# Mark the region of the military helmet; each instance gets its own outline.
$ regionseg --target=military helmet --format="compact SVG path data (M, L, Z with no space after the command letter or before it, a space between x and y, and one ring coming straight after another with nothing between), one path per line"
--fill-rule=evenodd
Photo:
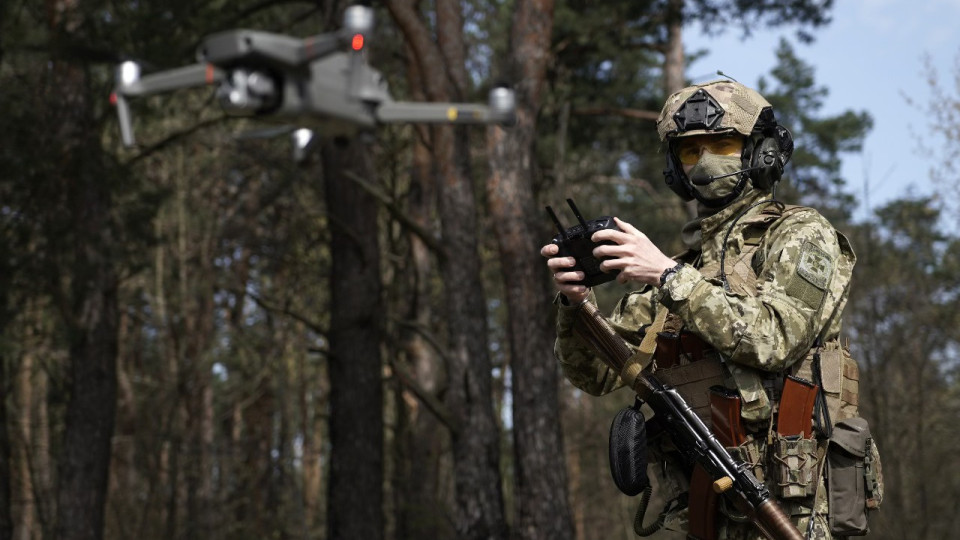
M772 112L772 105L756 91L741 84L730 80L720 80L685 88L673 94L667 99L657 121L658 132L662 142L669 138L727 132L734 131L748 137L753 134L765 108Z
M772 189L781 178L783 170L793 151L793 139L789 131L777 122L771 104L756 91L732 80L725 79L687 87L669 96L657 120L658 135L665 146L667 167L664 173L666 184L685 200L696 199L710 207L724 206L741 194L749 177L755 187L762 190ZM741 181L734 193L722 200L704 200L692 186L671 147L671 141L681 137L724 133L737 133L746 137L742 158Z

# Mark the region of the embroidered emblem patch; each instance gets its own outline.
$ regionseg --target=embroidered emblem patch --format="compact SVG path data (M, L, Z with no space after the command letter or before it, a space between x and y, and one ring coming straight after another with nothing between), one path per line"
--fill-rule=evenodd
M811 242L805 242L802 248L799 262L797 268L797 273L808 282L821 290L826 290L832 271L833 264L828 254Z

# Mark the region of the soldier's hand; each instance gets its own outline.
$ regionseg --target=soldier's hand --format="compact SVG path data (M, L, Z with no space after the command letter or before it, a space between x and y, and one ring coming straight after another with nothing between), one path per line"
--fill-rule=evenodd
M583 285L572 283L583 280L586 276L583 272L570 270L577 263L574 257L558 257L559 246L552 243L542 247L540 251L541 255L546 258L548 267L552 273L555 285L558 291L564 295L572 305L578 305L586 299L589 293L589 288Z
M602 261L600 267L604 271L621 270L616 281L623 283L634 281L658 286L660 277L665 270L676 265L676 262L667 256L643 233L630 224L618 219L614 219L620 230L606 229L594 233L591 238L594 242L611 241L616 245L602 245L595 248L592 253L596 258L613 257L612 259Z

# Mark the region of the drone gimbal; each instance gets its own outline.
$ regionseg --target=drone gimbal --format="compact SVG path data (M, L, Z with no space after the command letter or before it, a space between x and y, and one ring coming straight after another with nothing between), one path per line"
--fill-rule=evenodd
M373 10L365 5L346 8L343 27L338 31L302 39L253 30L232 30L207 36L198 48L196 64L140 77L140 66L132 61L123 62L116 69L116 88L111 97L117 108L123 144L129 147L135 144L128 98L142 97L183 88L215 85L217 98L224 111L231 115L256 117L272 122L285 123L312 130L317 129L325 136L348 134L384 123L510 124L514 121L515 101L513 91L501 86L490 91L488 105L456 103L435 103L394 101L381 74L366 63L363 53L366 38L373 28ZM305 133L292 125L286 131L294 132L294 143L302 152L312 137L312 131Z

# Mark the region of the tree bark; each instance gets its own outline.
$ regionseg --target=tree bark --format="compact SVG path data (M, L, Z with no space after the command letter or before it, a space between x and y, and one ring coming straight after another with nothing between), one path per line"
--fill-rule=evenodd
M487 345L486 303L480 270L482 266L478 251L476 204L472 183L466 165L468 161L462 142L458 144L456 132L451 126L437 126L431 129L431 148L439 192L439 212L444 250L440 263L440 273L444 285L448 356L448 385L445 401L457 427L452 434L455 487L458 510L456 520L458 536L465 539L498 539L507 537L499 467L499 428L494 414L491 393L491 366ZM386 5L413 51L419 66L426 95L432 101L448 101L455 93L450 84L451 71L445 68L445 59L431 39L430 32L409 0L391 0ZM444 46L456 48L452 41L458 40L462 48L462 30L447 26L437 33L450 41ZM457 17L442 17L447 25L456 24Z
M63 204L73 246L62 246L63 257L58 271L62 282L70 282L63 304L69 342L69 397L64 422L65 428L59 476L57 538L68 540L102 539L117 391L116 366L118 347L118 280L112 256L113 242L110 219L112 210L111 183L99 139L99 131L93 119L93 102L89 94L86 67L62 61L52 61L51 67L52 86L60 97L51 118L58 119L52 138L62 157L59 173L64 195ZM73 0L49 0L50 30L68 33L79 26L80 10Z
M405 388L402 393L401 436L398 441L397 532L397 538L430 538L435 540L452 539L455 535L444 506L441 471L444 451L449 449L440 421ZM418 328L404 327L400 329L401 341L400 348L407 368L421 389L436 397L444 385L441 358L419 328L432 328L434 320L432 301L432 280L436 272L434 261L435 254L419 235L408 232L410 255L404 268L410 283L404 299L403 316L406 321L412 321ZM407 199L407 211L421 230L434 230L437 191L428 144L423 139L429 137L429 130L422 126L417 126L420 137L415 137L410 172L410 187ZM411 97L415 101L425 101L422 87L414 82L422 79L416 62L408 61L406 65ZM407 58L416 57L407 45Z
M664 65L663 69L665 94L669 95L685 87L685 60L682 37L683 16L684 0L668 0L667 11L665 18L667 27L667 43L665 44Z
M513 421L517 503L516 537L523 539L568 539L574 536L567 496L564 452L560 425L557 366L552 353L553 330L549 315L548 292L545 286L545 268L537 249L546 240L540 235L542 218L533 194L533 165L535 161L536 120L548 65L554 5L553 0L525 0L519 2L514 15L509 62L517 96L517 124L509 129L491 128L488 132L491 169L487 190L492 220L495 225L509 317L508 328L513 386Z
M324 143L322 150L327 208L331 231L331 293L329 342L330 346L331 415L330 422L331 462L329 486L328 537L332 540L361 538L375 540L383 537L384 521L382 513L383 499L384 434L381 344L383 323L378 236L378 202L350 176L358 176L365 180L372 178L369 154L360 138Z
M8 418L6 391L0 402L0 540L11 540L13 536L13 520L11 510L11 480L12 472L11 447L9 434L10 426ZM10 384L7 372L7 358L0 353L0 388L8 388ZM6 294L0 300L0 310L6 311ZM0 328L6 325L4 319L0 324ZM4 312L0 316L7 317Z
M70 318L74 322L70 329L71 341L69 353L71 391L65 418L64 448L60 466L58 506L58 539L102 539L109 463L116 405L117 305L117 280L109 255L103 251L110 242L105 222L110 210L110 198L99 179L81 175L78 179L77 208L74 222L77 250L72 271L73 286L73 302Z
M663 78L665 97L677 92L686 86L685 71L685 59L682 36L684 0L668 0L665 18L667 29L667 40L664 51ZM691 200L684 205L689 217L694 218L697 214L697 200Z
M16 534L18 539L28 540L32 538L36 520L35 493L31 463L33 458L32 447L32 417L34 400L32 374L34 370L34 352L27 350L22 356L18 372L15 378L15 385L13 394L17 416L16 426L17 434L14 456L17 471L16 498L19 502L17 512ZM33 342L31 328L33 324L29 319L35 314L29 309L22 341L29 347Z

